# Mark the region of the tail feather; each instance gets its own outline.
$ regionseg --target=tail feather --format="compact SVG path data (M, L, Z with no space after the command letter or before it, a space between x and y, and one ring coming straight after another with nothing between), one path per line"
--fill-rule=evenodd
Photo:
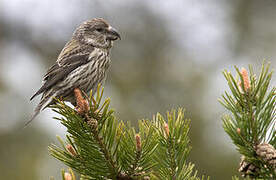
M36 108L34 113L29 121L27 121L24 125L24 127L28 126L35 118L40 112L41 106L40 109L38 109Z
M52 99L55 95L55 92L54 94L51 90L49 93L45 94L44 93L39 103L36 108L35 107L34 113L29 121L26 122L24 126L25 127L32 122L41 111L45 109L52 100Z
M44 89L42 89L42 86L30 99L30 101L35 97L42 93L43 93Z
M40 93L35 93L30 99L30 101L39 94Z

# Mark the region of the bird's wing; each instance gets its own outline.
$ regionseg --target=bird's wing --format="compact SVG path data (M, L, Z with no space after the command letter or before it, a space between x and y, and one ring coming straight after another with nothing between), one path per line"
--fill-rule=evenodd
M40 89L32 96L30 100L31 100L36 96L48 90L54 85L65 78L67 75L78 67L85 64L89 62L89 55L92 50L91 48L89 52L87 49L83 47L82 49L78 48L74 49L66 54L66 45L59 57L57 62L52 66L51 66L47 72L44 77L44 83Z

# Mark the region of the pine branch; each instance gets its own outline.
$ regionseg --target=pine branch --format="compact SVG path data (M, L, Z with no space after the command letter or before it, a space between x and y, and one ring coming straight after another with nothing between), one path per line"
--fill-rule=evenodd
M276 160L274 164L266 158L266 159L258 154L260 148L262 144L270 144L270 148L269 152L272 152L272 159L276 159L275 128L275 95L276 87L269 89L269 85L272 77L272 72L269 71L269 65L263 65L258 81L251 66L249 66L249 76L246 69L242 68L240 71L237 67L235 67L238 77L236 80L230 72L224 71L223 73L227 81L232 94L232 95L226 92L219 101L227 109L231 112L231 115L227 115L223 116L223 128L230 137L235 145L237 146L237 150L242 154L242 161L240 165L240 172L242 172L244 176L248 176L251 178L276 178L275 174L276 172ZM268 152L267 150L262 152Z
M186 165L187 158L191 148L189 145L189 140L188 136L190 121L184 118L184 113L182 109L179 109L177 113L174 109L173 111L167 113L167 124L163 117L159 113L154 120L154 124L159 135L159 145L156 151L154 160L159 165L155 167L157 174L158 179L164 179L181 180L185 179L194 180L200 179L196 176L198 172L193 172L194 165L190 163Z
M122 136L120 149L121 155L119 159L122 165L122 170L130 177L137 180L137 177L141 177L145 178L149 176L152 171L152 167L156 165L152 160L153 154L157 147L157 136L152 125L149 121L144 120L139 122L139 134L136 134L135 130L129 126L125 132L124 136Z
M100 92L100 88L98 88L97 99L89 100L95 104L90 103L90 111L85 113L84 115L81 115L73 109L62 102L54 106L56 112L60 113L63 117L59 119L63 125L67 126L67 130L70 135L67 140L67 143L73 146L77 156L72 156L72 153L69 153L65 146L65 142L61 142L63 149L53 145L49 149L51 154L69 166L81 173L91 177L91 179L104 179L104 177L108 177L114 180L119 173L118 165L115 163L116 151L115 147L118 143L116 140L116 130L119 122L114 118L112 110L108 110L110 100L106 100L101 107L100 103L103 91ZM108 134L105 133L105 129L109 129Z
M100 150L103 154L105 158L106 162L108 162L110 171L111 171L113 175L116 175L117 173L117 169L116 164L111 157L111 153L107 148L103 141L103 140L100 136L98 130L97 132L97 128L92 125L92 131L94 138L99 145ZM88 121L92 121L94 120L90 120Z
M167 114L166 120L159 114L152 120L143 120L139 121L139 128L137 134L134 128L119 121L113 116L113 110L109 109L110 100L108 98L101 104L103 92L99 86L95 97L90 95L88 103L83 97L80 90L75 90L77 101L77 107L74 109L61 102L53 106L54 110L63 117L57 118L67 129L68 134L65 142L58 137L61 147L54 145L49 146L50 154L81 174L81 179L108 179L127 180L168 179L179 180L181 179L198 180L197 174L194 170L194 165L186 162L190 150L188 134L190 125L189 120L184 119L184 114L181 108L177 112L174 110Z

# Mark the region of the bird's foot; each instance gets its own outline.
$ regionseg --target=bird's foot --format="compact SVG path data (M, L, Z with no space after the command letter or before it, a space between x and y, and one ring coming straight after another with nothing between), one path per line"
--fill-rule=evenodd
M75 108L76 108L77 112L81 115L82 115L86 114L89 110L89 104L87 100L83 98L83 96L81 90L79 88L75 88L74 90L74 94L76 99L76 104L77 104Z

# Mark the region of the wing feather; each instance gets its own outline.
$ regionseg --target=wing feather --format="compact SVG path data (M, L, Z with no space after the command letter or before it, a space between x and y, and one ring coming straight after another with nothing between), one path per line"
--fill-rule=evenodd
M90 46L88 50L87 47L82 49L84 50L82 52L80 49L76 49L72 55L72 50L70 53L66 53L64 49L67 49L65 48L64 48L59 57L57 62L52 66L49 69L46 73L43 80L44 82L42 86L30 99L31 100L38 95L48 90L53 86L64 79L67 75L78 67L83 65L89 62L89 55L93 50Z

